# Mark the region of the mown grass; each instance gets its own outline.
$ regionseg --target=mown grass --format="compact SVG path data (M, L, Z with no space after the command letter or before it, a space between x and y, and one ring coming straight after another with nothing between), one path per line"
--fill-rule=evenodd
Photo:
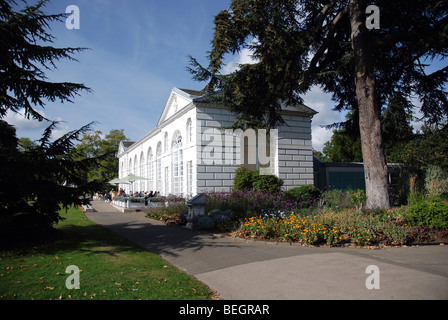
M212 293L208 287L175 267L160 257L121 237L111 231L88 220L79 209L74 208L63 214L66 219L58 224L56 228L60 235L60 239L47 244L23 249L0 251L0 300L139 300L181 300L210 299ZM79 278L80 289L67 289L66 280L73 273L66 273L66 268L73 265L80 269Z

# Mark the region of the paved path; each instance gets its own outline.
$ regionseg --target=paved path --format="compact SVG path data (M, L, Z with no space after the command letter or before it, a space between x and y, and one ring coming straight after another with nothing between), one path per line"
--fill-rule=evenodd
M92 204L96 212L85 214L94 222L103 225L159 255L180 269L202 281L225 299L238 300L288 300L317 299L321 300L340 299L443 299L448 300L448 246L425 246L371 250L356 248L311 248L294 245L237 240L226 237L219 237L178 227L169 226L146 218L143 213L122 213L112 206L101 201L94 201ZM366 273L366 268L371 265L378 266L380 289L367 289L366 280L375 274Z

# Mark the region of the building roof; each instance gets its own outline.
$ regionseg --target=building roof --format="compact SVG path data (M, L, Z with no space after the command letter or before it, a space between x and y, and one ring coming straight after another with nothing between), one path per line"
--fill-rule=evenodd
M123 141L123 144L125 148L129 148L131 146L136 142L133 141Z
M182 113L199 104L204 105L204 104L212 108L225 108L225 106L221 104L212 101L201 91L186 89L173 88L163 110L156 127L144 137L137 142L127 141L123 141L123 147L119 153L125 152L133 148L133 146L147 139L157 133L164 124L172 120L174 117L179 115L179 111L184 109ZM285 114L298 112L306 116L312 117L318 112L302 104L295 106L289 106L285 104L281 112Z

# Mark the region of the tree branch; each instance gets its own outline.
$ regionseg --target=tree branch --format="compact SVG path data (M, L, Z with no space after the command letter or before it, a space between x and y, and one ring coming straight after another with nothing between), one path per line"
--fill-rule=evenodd
M338 13L331 23L329 29L327 36L319 48L316 52L311 61L309 66L308 71L312 73L316 70L316 66L318 62L324 54L325 52L329 47L331 43L334 39L334 32L337 25L340 21L347 13L348 11L346 6L345 8L338 12Z

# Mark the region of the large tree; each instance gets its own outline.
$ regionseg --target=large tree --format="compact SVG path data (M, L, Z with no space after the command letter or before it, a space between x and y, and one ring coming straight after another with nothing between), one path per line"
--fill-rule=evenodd
M387 171L381 128L381 108L397 90L409 103L413 94L420 99L422 112L427 121L438 123L446 118L448 111L448 100L445 86L448 75L447 66L429 72L426 64L443 59L448 53L448 2L438 0L382 0L373 2L380 10L380 28L370 30L366 27L368 0L233 0L228 10L220 11L215 18L215 31L207 67L202 66L192 57L190 67L195 79L209 82L205 89L210 93L220 92L219 98L240 115L240 119L254 117L272 127L282 122L279 112L283 103L293 104L302 102L301 96L317 84L326 92L332 92L336 110L349 109L358 113L368 201L366 206L373 208L389 206ZM238 71L228 75L221 74L226 54L239 52L244 48L251 48L255 63L241 66Z
M9 240L13 237L31 236L34 231L46 231L61 218L60 208L84 203L83 194L97 190L98 186L95 182L87 182L76 173L88 170L97 163L97 158L77 158L72 151L80 137L90 130L90 124L72 131L53 141L52 132L58 123L52 122L45 130L41 139L33 144L23 139L20 146L14 128L3 120L7 112L19 112L23 110L26 117L44 121L43 117L37 108L44 107L47 101L55 101L68 102L81 91L90 91L85 85L67 82L55 83L48 80L44 71L56 69L56 62L62 59L76 60L71 55L84 49L78 48L56 48L46 44L53 42L53 37L48 31L51 22L61 21L65 14L46 14L42 10L48 0L40 0L34 5L29 5L24 1L0 0L0 162L2 167L0 171L0 236L1 240Z
M83 173L87 182L96 180L102 183L102 188L107 189L111 187L107 182L118 177L118 161L117 154L120 142L127 140L123 129L120 130L114 129L104 136L101 131L85 134L81 139L80 143L73 149L73 153L80 159L93 158L98 158L98 164L94 167Z

